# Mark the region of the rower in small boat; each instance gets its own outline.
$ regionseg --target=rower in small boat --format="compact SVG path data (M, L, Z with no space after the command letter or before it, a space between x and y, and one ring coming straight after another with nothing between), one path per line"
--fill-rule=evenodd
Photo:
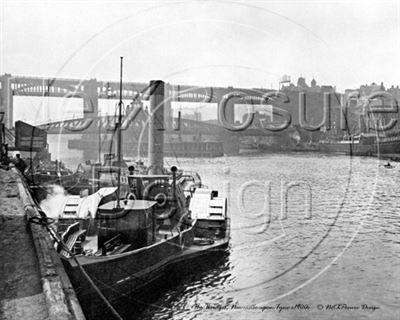
M387 164L384 165L385 168L390 169L394 168L394 165L393 167L389 161L388 160Z

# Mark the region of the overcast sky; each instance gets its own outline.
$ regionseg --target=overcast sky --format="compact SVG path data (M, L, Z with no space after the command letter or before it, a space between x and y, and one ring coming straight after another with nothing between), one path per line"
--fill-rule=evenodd
M280 75L289 74L295 79L302 74L309 82L314 76L319 84L335 84L338 89L353 88L362 84L382 81L387 85L400 84L400 1L247 1L239 2L217 1L46 1L14 1L2 0L1 29L1 73L49 77L94 78L105 80L118 79L119 56L125 56L125 79L131 81L147 81L158 78L174 83L202 85L256 87L277 88Z

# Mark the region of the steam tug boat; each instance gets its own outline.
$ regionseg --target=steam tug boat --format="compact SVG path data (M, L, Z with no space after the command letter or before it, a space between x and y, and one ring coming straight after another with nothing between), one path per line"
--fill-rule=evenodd
M229 219L227 215L226 198L218 197L218 191L191 185L188 191L183 189L186 179L177 184L176 168L172 167L171 175L147 175L129 176L130 193L120 203L120 208L117 207L116 188L103 188L94 194L83 198L71 195L67 198L59 215L58 230L68 249L59 245L58 249L65 267L84 307L89 309L93 306L86 301L86 297L93 296L94 292L80 268L83 267L105 296L112 301L123 295L129 295L165 275L172 265L194 258L222 254L229 242ZM185 196L185 192L190 192L191 196ZM87 309L88 315L93 312Z
M117 173L117 187L101 188L90 195L71 195L67 197L59 212L53 213L57 218L57 233L61 240L58 245L57 249L87 317L95 318L102 303L98 300L99 292L111 303L124 296L129 296L144 289L169 273L171 269L181 265L190 265L191 261L207 263L206 257L225 255L230 236L230 221L227 215L227 199L218 195L218 191L206 188L202 184L197 174L189 174L172 167L167 174L157 168L163 168L162 131L157 130L157 123L163 116L163 111L156 108L164 99L164 86L162 81L152 81L150 87L150 106L152 117L149 127L149 166L148 174L141 174L132 168L127 176L127 183L120 184L121 173Z

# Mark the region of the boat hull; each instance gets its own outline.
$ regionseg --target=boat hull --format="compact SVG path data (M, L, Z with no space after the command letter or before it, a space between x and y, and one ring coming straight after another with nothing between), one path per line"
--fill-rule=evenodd
M230 239L227 238L216 240L212 244L204 245L193 245L193 239L194 233L193 229L187 229L179 235L151 246L122 254L101 257L77 256L77 260L105 296L113 305L122 299L141 300L140 292L144 292L155 285L156 291L165 291L168 287L168 280L175 272L181 272L183 267L193 272L193 266L188 264L194 259L201 263L208 263L210 257L222 258ZM77 293L78 298L88 319L98 319L100 314L104 316L104 312L109 312L105 305L73 259L62 258L66 270ZM112 317L112 314L107 315L107 319Z
M374 153L377 154L393 154L400 153L400 138L392 141L388 141L376 143L374 145Z
M336 141L320 141L319 146L321 152L330 153L337 153L359 155L391 154L400 153L400 134L392 134L387 136L363 136L357 140L352 141L348 140Z
M372 155L373 153L373 145L364 145L357 143L352 144L348 143L335 142L331 142L329 143L320 143L319 148L321 152L326 153L348 154L359 155Z

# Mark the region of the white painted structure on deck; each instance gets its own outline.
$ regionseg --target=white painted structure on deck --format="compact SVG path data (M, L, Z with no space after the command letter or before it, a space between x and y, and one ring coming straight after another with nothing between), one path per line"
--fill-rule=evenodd
M224 220L226 216L227 202L226 198L222 197L213 197L212 192L213 190L203 188L199 188L195 190L195 191L190 202L189 209L191 212L191 217L194 219L220 220Z

